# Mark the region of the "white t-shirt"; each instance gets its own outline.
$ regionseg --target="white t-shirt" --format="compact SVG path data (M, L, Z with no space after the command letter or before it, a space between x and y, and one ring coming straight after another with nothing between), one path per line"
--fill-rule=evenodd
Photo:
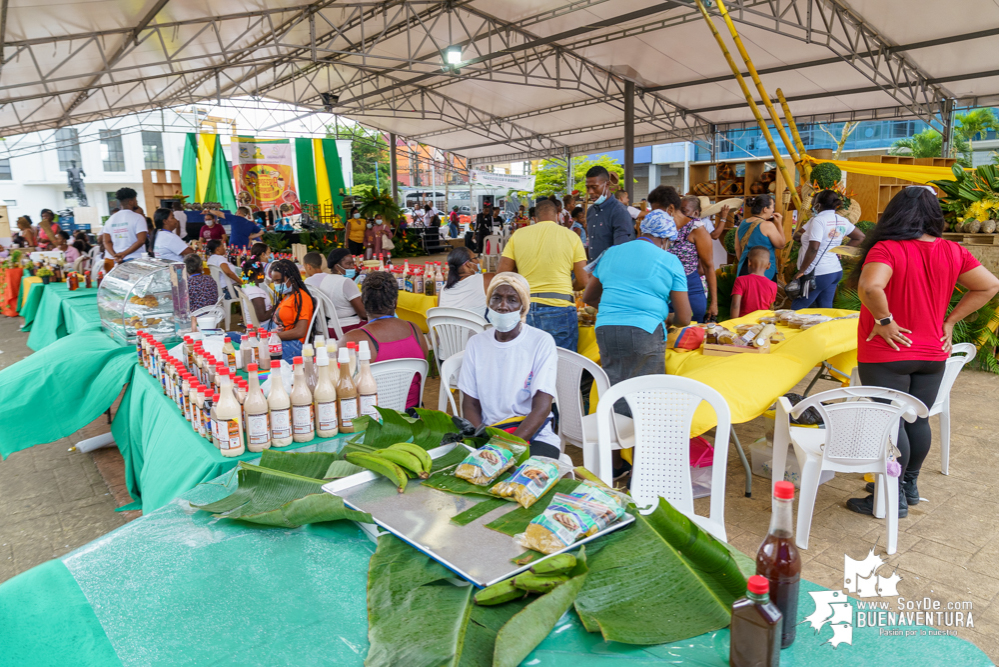
M173 233L163 230L159 230L154 239L154 255L156 258L175 262L182 262L183 260L181 253L190 247L180 237Z
M807 273L814 268L816 275L825 275L842 271L842 266L837 255L829 251L841 244L844 238L854 230L855 226L842 216L837 214L832 210L826 210L811 218L805 225L805 230L801 238L801 249L799 250L798 267L800 271L809 243L816 240L820 244L815 258L810 266L803 272Z
M336 274L324 274L318 288L333 304L341 327L359 324L361 320L354 309L351 303L354 299L358 299L362 296L359 289L353 281L344 276Z
M219 267L220 278L222 287L229 287L231 284L231 280L222 269L222 265L228 265L230 269L235 273L232 266L224 255L219 255L215 254L208 258L207 263L210 266L214 266ZM234 296L231 293L230 296Z
M442 289L439 306L464 309L480 315L485 315L487 304L484 289L484 276L480 273L475 273L456 283L453 287Z
M713 262L715 268L728 264L728 253L721 239L712 239ZM713 217L700 219L709 235L715 230Z
M130 210L121 210L109 217L101 233L110 235L115 253L121 253L136 243L138 233L148 233L146 218ZM140 258L146 249L141 246L125 257L126 260Z
M322 273L318 273L305 279L304 281L307 286L311 288L316 288L318 289L324 278L329 274Z
M269 290L260 287L256 285L248 285L242 288L244 293L251 301L256 298L262 298L264 301L265 309L271 309L273 304Z
M483 423L492 424L517 416L524 417L531 413L533 396L540 391L555 397L558 358L553 337L548 333L524 324L520 334L509 342L498 342L495 338L495 330L491 329L472 336L467 343L457 388L480 401ZM548 423L535 439L558 447L561 443Z
M183 239L187 234L186 225L187 220L186 213L182 211L174 211L173 214L174 218L178 221L179 225L179 229L177 231L178 236Z

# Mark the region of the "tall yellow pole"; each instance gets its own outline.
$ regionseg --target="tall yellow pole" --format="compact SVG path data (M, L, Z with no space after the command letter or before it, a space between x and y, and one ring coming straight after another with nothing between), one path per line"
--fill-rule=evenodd
M781 88L777 88L776 93L793 139L799 153L799 157L803 158L806 153L805 147L801 139L793 116ZM802 159L798 164L804 182L810 182L811 164L807 161Z
M780 119L764 87L756 69L727 10L723 0L717 0L718 9L721 16L727 25L738 50L744 61L761 97L780 136L792 159L796 164L800 163L800 159L791 140L788 136ZM790 186L794 183L789 181Z
M739 69L727 48L721 36L710 17L701 0L697 0L697 5L724 55L757 121L766 142L771 151L778 168L790 190L792 199L797 209L801 211L801 200L793 185L794 181L790 176L785 164L755 100Z

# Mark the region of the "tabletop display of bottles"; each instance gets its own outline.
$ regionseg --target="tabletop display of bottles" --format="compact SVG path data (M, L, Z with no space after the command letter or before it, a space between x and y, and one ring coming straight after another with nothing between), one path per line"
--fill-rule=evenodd
M396 277L399 291L404 291L433 297L440 294L447 280L448 265L437 262L429 262L421 267L410 267L408 260L404 260L403 265L393 265L390 253L377 255L377 260L364 260L363 256L355 256L356 266L361 267L356 282L360 285L368 274L377 271L389 272Z
M317 337L315 346L304 344L302 356L294 358L292 387L288 391L281 373L281 352L272 357L267 335L259 336L256 330L249 328L238 351L227 336L223 349L223 359L217 359L204 349L203 342L184 337L182 360L169 355L165 345L143 332L139 332L136 347L138 361L161 385L164 393L172 399L196 433L208 440L226 457L236 457L247 451L258 453L270 447L281 447L355 431L354 420L361 415L377 416L378 391L370 366L370 351L367 342L350 343L338 349L336 342ZM261 387L261 375L268 373L271 383L269 395L265 397ZM237 374L237 367L245 367L247 379Z

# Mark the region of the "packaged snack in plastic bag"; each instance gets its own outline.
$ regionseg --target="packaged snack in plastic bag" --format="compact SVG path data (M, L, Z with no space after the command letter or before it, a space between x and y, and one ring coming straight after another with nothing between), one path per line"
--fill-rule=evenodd
M470 454L456 468L454 475L477 485L485 485L491 483L501 474L513 466L520 454L524 452L526 448L498 437L493 436L488 443Z
M572 468L552 458L544 457L531 457L518 467L510 478L495 485L490 489L491 493L507 498L512 497L524 508L529 507L552 488L557 480Z
M569 495L555 494L554 498L542 514L534 518L529 524L525 532L515 536L516 541L523 547L548 554L560 551L582 537L590 536L607 527L623 514L623 508L618 515L616 510L610 507Z
M583 481L569 495L585 501L603 505L614 510L615 519L622 516L628 505L634 502L630 496L620 491L590 482Z

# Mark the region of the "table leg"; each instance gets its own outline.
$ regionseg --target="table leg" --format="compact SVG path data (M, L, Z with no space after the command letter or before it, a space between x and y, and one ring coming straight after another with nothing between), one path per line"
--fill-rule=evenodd
M746 484L745 497L751 497L752 489L752 473L750 465L734 427L731 430L732 438L736 447L737 451L746 473Z

